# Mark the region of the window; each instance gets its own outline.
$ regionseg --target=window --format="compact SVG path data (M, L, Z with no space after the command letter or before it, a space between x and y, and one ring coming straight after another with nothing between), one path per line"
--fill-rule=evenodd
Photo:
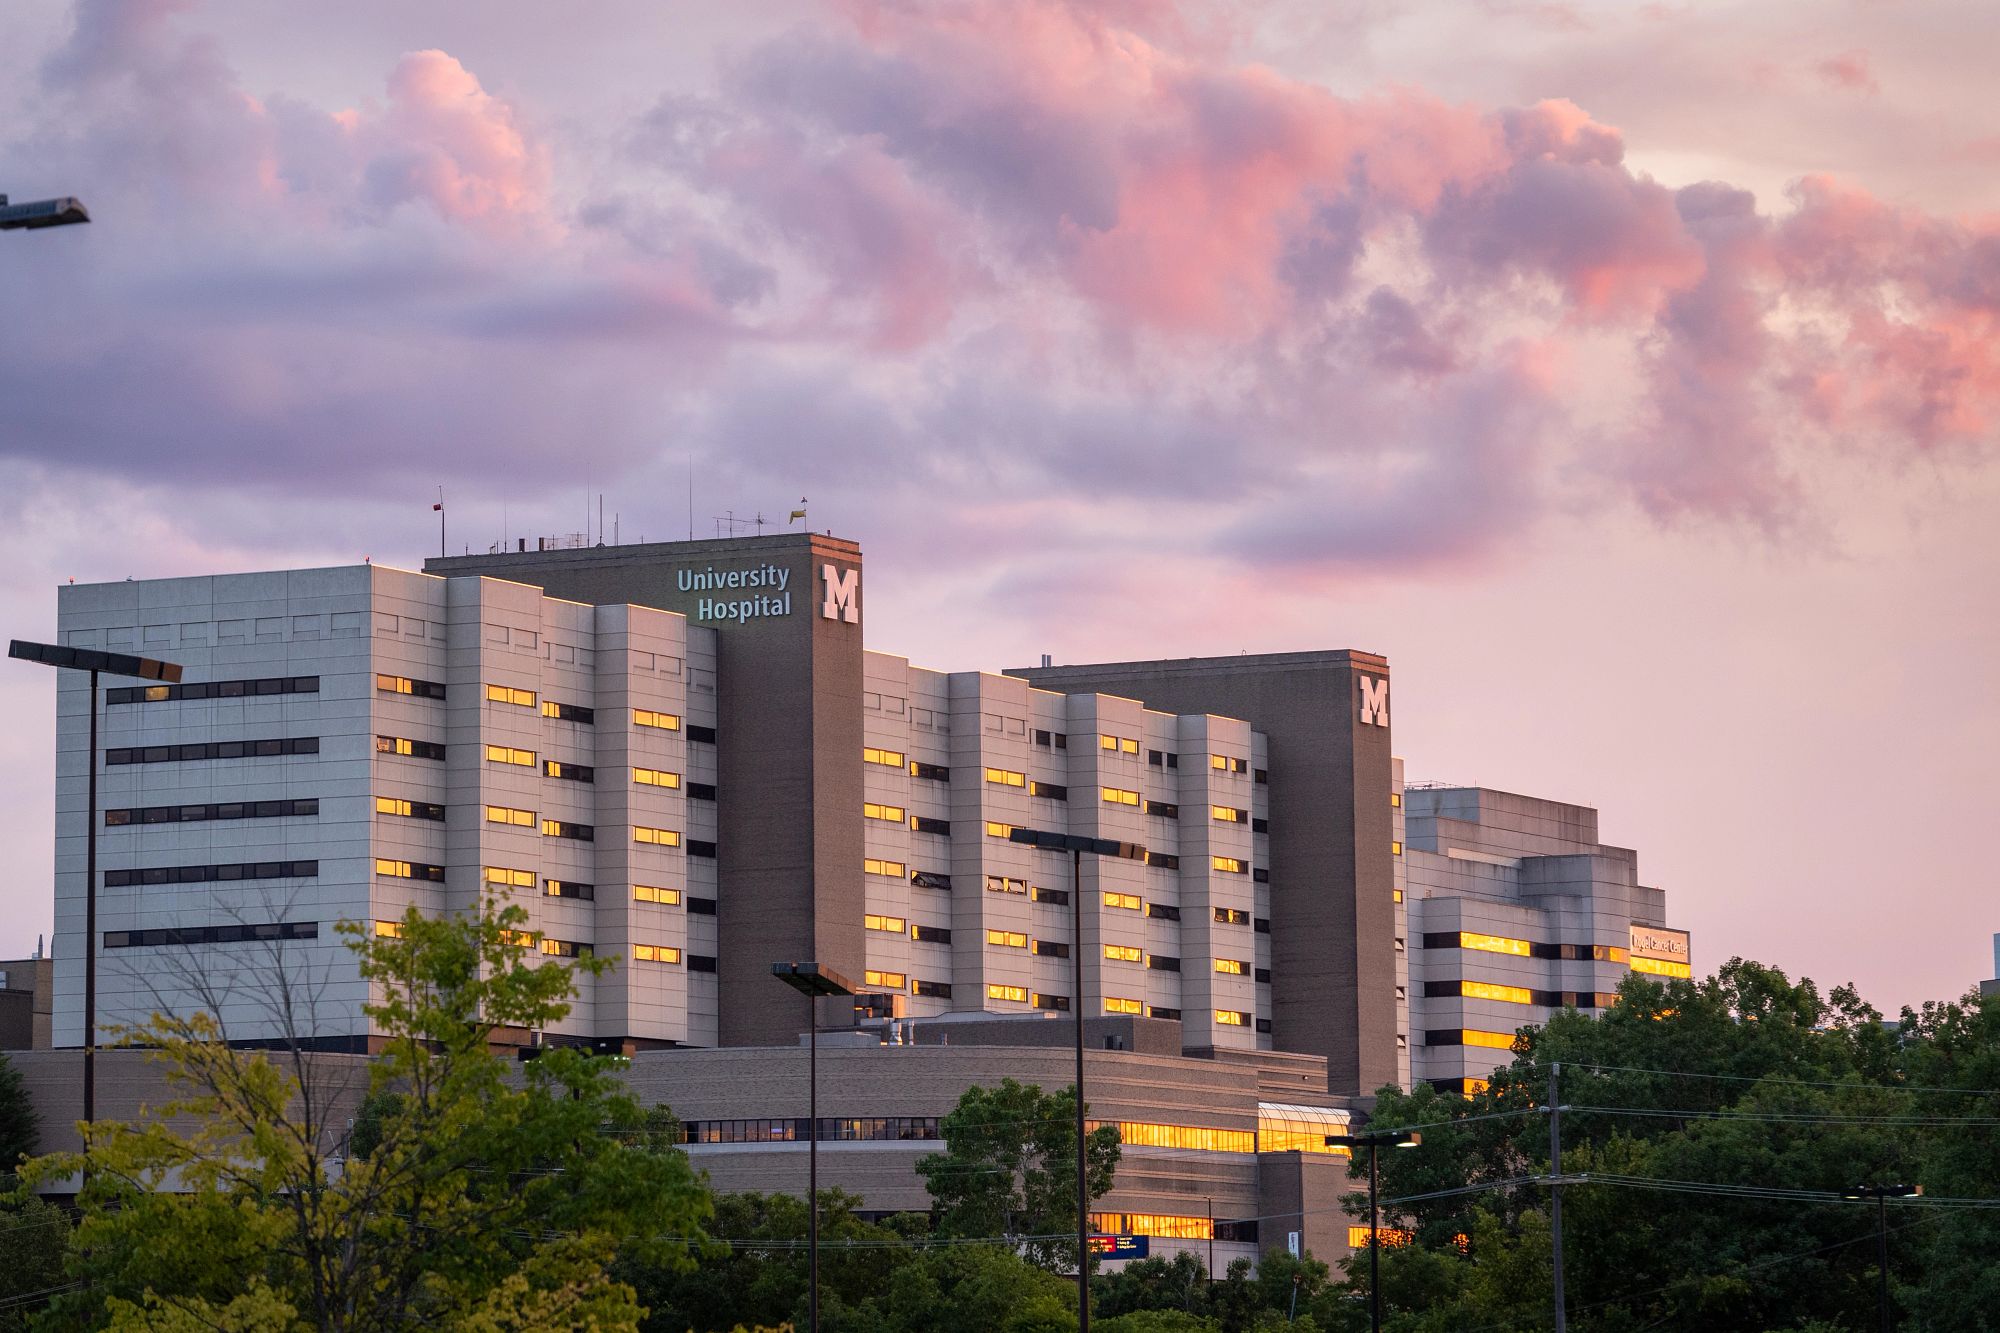
M489 683L485 687L485 697L487 701L529 708L534 708L538 705L536 692Z
M1213 911L1213 920L1218 923L1237 925L1249 924L1250 914L1243 909L1216 907Z
M1144 807L1146 815L1173 820L1177 820L1179 816L1179 806L1173 803L1147 800Z
M635 961L669 964L678 964L681 960L681 950L675 947L661 945L639 944L634 946L633 952Z
M1249 772L1248 760L1215 754L1210 754L1211 769L1234 774L1244 774Z
M544 955L560 957L590 957L594 953L590 943L552 939L544 937L539 944L539 952Z
M1104 999L1105 1012L1109 1013L1138 1015L1143 1013L1143 1003L1136 999L1122 997L1108 996Z
M949 782L949 770L947 766L913 761L909 765L909 772L912 777L930 781Z
M1106 891L1102 894L1105 907L1139 911L1144 909L1143 901L1138 895L1120 892Z
M936 818L912 815L909 822L912 831L934 835L949 836L951 828L950 821Z
M670 906L678 906L681 902L681 893L677 889L644 885L634 885L632 892L634 901L649 902Z
M1033 902L1051 905L1067 906L1070 901L1069 891L1065 889L1056 889L1038 885L1032 887L1031 897Z
M986 821L985 826L986 836L1004 839L1010 838L1014 827L1004 822Z
M1215 1021L1220 1025L1241 1027L1250 1025L1251 1015L1240 1011L1214 1010Z
M200 700L319 692L320 682L317 676L229 680L129 687L113 687L105 691L105 703L109 705L185 700L192 701Z
M1240 874L1247 873L1248 867L1244 861L1238 858L1218 855L1213 855L1211 859L1213 869L1220 872Z
M377 858L375 862L375 874L380 877L422 880L430 882L444 882L445 870L442 866L391 859Z
M319 737L291 737L106 749L105 756L106 765L122 765L317 754L321 751Z
M905 766L907 759L905 753L866 746L863 751L864 762L900 769Z
M717 843L708 840L688 839L685 844L685 854L691 857L713 859L717 858Z
M1632 971L1636 973L1683 979L1691 979L1691 966L1686 963L1640 957L1629 958L1629 965Z
M1412 1230L1400 1228L1382 1227L1376 1233L1380 1249L1397 1248L1413 1244L1416 1235ZM1351 1225L1347 1228L1349 1249L1362 1250L1370 1247L1370 1228L1364 1225Z
M633 826L633 834L635 843L671 847L680 846L681 836L677 831L644 826Z
M1042 781L1032 781L1029 785L1029 794L1034 797L1060 801L1067 801L1068 790L1066 786Z
M377 691L443 700L446 696L445 685L434 682L378 673L375 678Z
M947 928L914 924L910 927L911 937L914 941L931 943L946 944L951 943L951 930Z
M922 997L949 999L953 996L951 983L921 980L911 982L910 990L913 994Z
M402 938L404 933L402 921L375 920L373 932L377 938Z
M995 1000L1026 1002L1027 992L1025 987L990 983L986 986L987 998Z
M988 767L984 770L986 783L1021 788L1026 786L1026 775L1015 771Z
M717 912L717 904L715 899L702 897L688 896L685 901L687 911L691 914L696 915L715 916Z
M930 871L911 871L911 885L915 887L949 892L952 886L951 876L947 873Z
M166 823L306 816L317 816L319 803L316 797L288 800L251 801L116 809L104 811L104 825L110 827ZM437 818L443 818L442 807L435 807L439 812Z
M1104 734L1099 737L1101 750L1134 756L1140 754L1140 748L1136 738L1122 737Z
M717 736L714 728L691 723L687 728L687 737L690 742L716 744ZM692 970L702 970L698 965L699 956L690 956L689 965Z
M1070 1007L1070 1000L1069 996L1036 993L1032 1000L1037 1009L1051 1011L1068 1011Z
M1105 960L1137 963L1143 961L1144 954L1142 949L1134 946L1109 944L1102 946Z
M1014 894L1026 894L1028 887L1027 882L1017 878L995 875L985 875L984 880L985 891Z
M497 806L486 806L486 822L523 827L532 827L535 823L536 817L533 811Z
M682 720L680 716L670 713L646 709L633 708L633 721L635 726L672 731L681 730Z
M542 836L584 841L594 841L594 825L549 819L543 819L539 825Z
M1249 820L1248 812L1240 809L1220 806L1211 806L1212 819L1218 822L1245 823Z
M1148 851L1146 858L1146 864L1151 867L1177 871L1180 867L1180 859L1178 854Z
M887 876L901 879L907 871L905 863L877 858L864 858L864 873Z
M905 823L907 812L903 807L870 802L865 802L863 808L864 818L899 824Z
M1403 853L1403 845L1400 841L1392 840L1390 845L1392 856L1401 856Z
M681 775L675 772L639 767L635 767L632 771L633 782L638 785L677 789L681 787Z
M1530 942L1521 939L1469 932L1431 932L1423 935L1423 945L1427 948L1459 948L1524 957L1530 956L1532 949Z
M717 790L714 784L690 782L686 786L687 799L714 802L717 798Z
M1154 918L1177 921L1181 919L1181 914L1178 906L1160 903L1150 903L1147 907L1147 915Z
M594 723L594 709L589 707L559 703L544 699L540 706L540 711L543 716L559 720L588 724Z
M1254 980L1259 984L1270 984L1272 979L1271 968L1255 968L1254 973ZM1397 987L1398 999L1402 999L1402 987Z
M1181 959L1177 957L1171 957L1154 954L1148 956L1147 963L1148 969L1176 972L1181 971Z
M1269 830L1269 822L1267 818L1258 817L1250 820L1253 833L1268 834Z
M103 932L103 947L107 949L137 947L184 946L282 940L309 940L318 938L318 925L314 922L232 924L217 926L161 928L143 930Z
M410 818L417 818L434 821L443 821L447 817L444 805L399 798L376 796L375 801L375 813Z
M1149 1016L1156 1018L1177 1021L1181 1020L1183 1012L1179 1009L1161 1006L1149 1006L1148 1011Z
M1271 933L1271 924L1269 918L1253 918L1253 931L1267 935ZM1400 951L1400 941L1397 949Z
M486 761L525 767L535 767L536 759L534 752L503 746L488 744L485 748Z
M1464 997L1525 1005L1535 1003L1534 993L1527 988L1474 981L1461 982L1460 992Z
M1217 958L1212 961L1216 973L1235 975L1244 975L1247 970L1246 964L1240 960L1221 958Z
M1103 801L1138 808L1141 803L1140 793L1134 791L1111 787L1101 788Z
M1070 957L1070 948L1069 943L1036 939L1033 944L1032 951L1035 956L1066 958Z
M1403 803L1402 793L1397 792L1390 793L1390 805L1394 808L1400 808Z
M483 882L489 885L511 888L533 888L536 884L536 874L529 870L488 866L483 869Z
M907 985L907 975L899 972L880 971L871 969L864 972L864 980L866 984L890 989L901 990Z
M1426 1030L1424 1041L1426 1046L1473 1046L1506 1050L1511 1050L1515 1041L1514 1034L1468 1029L1451 1030Z
M1254 883L1269 883L1269 869L1261 867L1253 867L1252 872L1252 878ZM1396 900L1400 902L1400 897Z
M441 761L445 759L445 745L397 737L376 736L376 752Z
M1166 1238L1203 1240L1211 1238L1217 1224L1204 1216L1159 1215L1151 1214L1092 1214L1091 1218L1094 1228L1102 1220L1107 1223L1102 1229L1127 1234L1157 1236ZM1226 1134L1236 1132L1196 1130L1188 1132L1200 1134ZM1161 1129L1179 1129L1179 1127L1161 1125ZM1254 1152L1254 1148L1237 1150ZM1114 1221L1118 1224L1114 1227L1109 1224Z
M594 784L594 766L565 763L549 759L543 763L543 774L548 777Z
M864 927L869 930L900 935L908 928L906 918L869 913L864 916Z
M545 896L585 901L594 901L594 884L575 882L553 879L544 879L543 884Z
M264 861L266 862L176 866L104 871L103 878L104 887L116 887L317 877L318 861Z
M986 943L991 946L1024 949L1028 947L1028 939L1025 933L994 929L987 929L986 934Z

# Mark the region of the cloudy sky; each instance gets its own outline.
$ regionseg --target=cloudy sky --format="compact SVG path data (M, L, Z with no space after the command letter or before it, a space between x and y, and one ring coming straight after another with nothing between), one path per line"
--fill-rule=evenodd
M625 539L680 537L726 513L782 517L797 502L870 555L870 645L940 667L1356 646L1392 659L1398 745L1413 778L1481 783L1600 806L1606 839L1635 847L1707 966L1743 953L1895 1005L1953 994L1989 973L2000 904L1988 843L2000 773L2000 116L1991 108L1992 32L1962 0L1170 4L1166 1L549 6L545 3L20 2L0 13L0 190L84 197L92 226L0 238L0 616L9 635L50 638L58 583L359 561L415 566L437 541L430 503L444 486L452 550L580 529L599 492ZM23 953L49 924L51 681L21 667L0 676L0 862L9 872L0 953Z

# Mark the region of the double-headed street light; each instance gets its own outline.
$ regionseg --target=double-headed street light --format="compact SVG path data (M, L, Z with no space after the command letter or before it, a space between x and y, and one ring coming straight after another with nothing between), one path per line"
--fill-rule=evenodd
M11 205L6 194L0 194L0 230L34 229L86 223L90 221L89 213L82 203L74 197L63 197Z
M808 1001L809 1073L809 1106L808 1129L809 1161L808 1207L809 1217L809 1333L817 1333L819 1326L817 1152L817 1088L816 1063L817 1002L823 996L856 994L855 985L839 973L817 962L776 962L772 966L773 975L800 992Z
M1089 1291L1088 1196L1085 1127L1084 1072L1084 1016L1081 858L1084 853L1121 859L1144 861L1148 852L1143 845L1103 838L1015 827L1008 836L1011 842L1070 854L1072 865L1071 881L1073 994L1071 1001L1075 1019L1076 1177L1078 1217L1077 1222L1078 1258L1077 1265L1079 1333L1089 1333Z
M99 943L96 926L98 876L97 867L98 676L101 672L175 684L181 679L182 666L160 660L54 645L15 640L10 642L9 657L55 667L88 671L89 679L89 711L87 763L85 977L84 1016L83 1120L94 1124L94 1081L96 962Z
M1419 1131L1401 1130L1368 1133L1331 1135L1325 1137L1326 1146L1368 1149L1369 1158L1369 1188L1370 1222L1369 1228L1371 1329L1378 1333L1381 1327L1379 1268L1380 1247L1378 1195L1378 1152L1381 1147L1413 1148L1421 1145L1422 1137Z
M1922 1185L1906 1184L1856 1185L1841 1190L1840 1197L1846 1201L1875 1201L1878 1206L1878 1300L1880 1328L1886 1333L1892 1328L1887 1272L1888 1267L1886 1207L1888 1199L1920 1196L1923 1192Z

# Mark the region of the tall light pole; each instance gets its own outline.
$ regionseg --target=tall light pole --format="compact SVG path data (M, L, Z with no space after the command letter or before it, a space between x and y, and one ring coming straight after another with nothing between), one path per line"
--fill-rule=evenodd
M772 973L805 996L808 1002L809 1090L808 1144L809 1154L808 1212L809 1220L809 1333L819 1332L817 1155L817 1088L816 1065L817 1002L822 996L856 994L854 984L839 973L818 962L774 962Z
M1084 1011L1081 856L1086 852L1101 856L1144 861L1147 853L1143 845L1102 838L1017 827L1010 831L1010 841L1047 850L1068 851L1071 861L1072 950L1075 1053L1075 1087L1077 1222L1078 1258L1077 1265L1079 1333L1088 1333L1090 1252L1088 1241L1088 1195L1084 1087Z
M1371 1329L1378 1333L1381 1328L1379 1261L1378 1152L1381 1147L1412 1148L1422 1145L1422 1133L1415 1131L1383 1131L1372 1133L1329 1135L1324 1138L1328 1146L1355 1148L1367 1147L1369 1155L1369 1178L1370 1224L1369 1228Z
M83 1102L83 1119L87 1125L94 1123L94 1084L96 961L99 944L96 923L98 878L97 867L98 677L101 672L169 683L181 680L182 666L160 660L54 645L15 640L10 642L8 657L56 667L87 671L89 681L88 766L86 828L86 886Z
M33 229L88 223L90 219L87 209L75 197L63 197L10 205L6 194L0 194L0 230Z
M1847 1201L1874 1200L1878 1206L1878 1300L1880 1328L1885 1333L1890 1333L1892 1322L1887 1273L1888 1266L1886 1204L1889 1199L1919 1196L1923 1193L1922 1185L1904 1184L1856 1185L1842 1190L1840 1197Z

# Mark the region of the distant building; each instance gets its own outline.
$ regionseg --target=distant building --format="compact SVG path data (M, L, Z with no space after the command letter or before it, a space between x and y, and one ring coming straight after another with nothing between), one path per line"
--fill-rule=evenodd
M53 959L38 956L27 959L0 961L0 1050L14 1051L47 1049L52 1045Z
M1993 939L1993 967L1996 977L1980 982L1980 990L1981 996L2000 996L2000 934L1994 934Z

